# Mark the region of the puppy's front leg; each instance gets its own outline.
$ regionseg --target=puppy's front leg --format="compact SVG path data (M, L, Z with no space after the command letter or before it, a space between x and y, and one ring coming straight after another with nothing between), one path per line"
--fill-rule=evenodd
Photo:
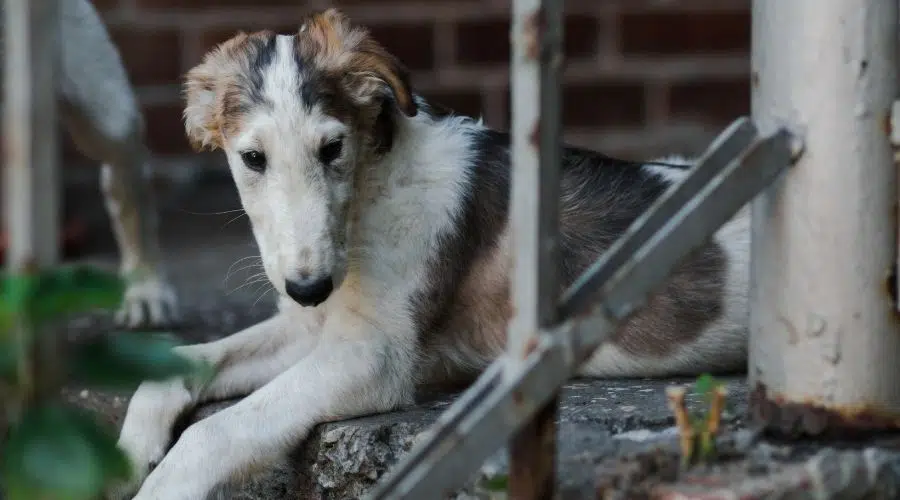
M132 480L126 483L114 485L107 494L107 498L122 499L135 492L150 471L162 458L171 441L172 428L178 417L198 404L211 399L241 396L267 383L309 352L317 341L319 325L313 316L279 314L238 333L213 342L179 347L177 352L191 359L206 362L214 366L215 374L204 387L189 387L186 381L180 377L165 381L143 383L131 398L118 443L130 458L134 469Z
M238 403L189 427L144 483L134 500L203 500L216 485L245 473L253 472L290 451L319 423L392 409L411 400L413 392L411 343L372 329L361 332L357 330L351 335L327 335L311 353L271 382Z

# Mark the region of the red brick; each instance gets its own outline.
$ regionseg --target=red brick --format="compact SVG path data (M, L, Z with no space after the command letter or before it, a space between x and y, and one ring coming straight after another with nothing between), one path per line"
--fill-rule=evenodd
M617 128L643 125L646 105L644 85L636 82L604 82L590 84L566 85L563 90L563 114L562 119L564 127L587 128ZM510 93L507 89L505 97L506 113L504 127L508 127L511 113Z
M483 64L508 63L511 51L510 40L510 26L509 19L504 19L463 22L456 27L457 47L458 60L465 63ZM581 57L593 54L596 50L600 27L596 19L590 16L570 15L565 18L564 49L567 58Z
M750 47L751 37L751 18L749 10L735 12L696 12L684 13L664 12L623 14L620 27L622 52L627 55L667 55L721 53L747 53Z
M181 51L182 46L179 32L172 30L136 30L132 28L113 30L111 35L122 56L124 64L133 85L166 84L178 81L181 76Z
M449 108L458 114L474 117L479 117L483 112L483 101L480 93L475 91L450 92L444 91L428 92L427 94L423 94L427 101Z
M434 34L433 25L396 24L398 25L380 25L368 27L374 39L383 45L411 70L428 70L434 67ZM265 29L271 29L279 33L294 34L299 28L299 16L296 22L289 22L279 26L234 25L233 27L221 27L203 32L200 36L200 45L204 53L217 45L231 38L240 31L250 32ZM188 61L192 64L198 62L202 54L194 54L198 61Z
M751 90L749 78L745 79L718 81L701 81L677 84L672 86L669 93L669 115L675 119L698 119L712 124L721 125L729 123L741 115L749 114L750 108L750 100Z
M235 8L264 8L269 6L286 7L295 7L302 9L296 0L135 0L136 7L144 9L174 9L195 10L212 9Z
M579 127L616 128L643 125L646 105L644 88L642 84L635 82L627 82L617 83L605 82L596 84L583 84L566 86L563 91L563 125L567 127Z
M263 30L271 30L281 34L291 34L296 33L299 29L299 16L296 22L286 22L280 26L247 24L235 24L231 26L222 26L204 31L199 36L199 42L202 53L192 55L198 59L195 61L187 61L192 65L199 62L199 59L203 54L212 49L219 44L232 38L240 32L253 32Z
M111 10L119 6L119 0L91 0L95 8L101 12Z
M345 5L383 5L386 3L396 3L415 4L427 10L430 4L435 4L439 3L444 4L448 3L447 0L338 0L340 1L330 3L337 3L339 7ZM465 4L469 5L476 4L484 0L456 0L451 3L458 4Z
M402 24L398 25L368 26L372 37L398 58L408 68L414 70L426 70L434 67L434 26L430 24Z
M162 155L174 155L190 153L192 151L186 138L182 117L183 108L178 104L156 106L143 109L147 127L147 140L148 146L153 154Z

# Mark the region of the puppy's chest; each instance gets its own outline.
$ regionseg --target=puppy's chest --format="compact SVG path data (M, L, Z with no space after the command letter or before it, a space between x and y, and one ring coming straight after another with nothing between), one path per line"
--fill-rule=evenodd
M454 203L442 189L435 189L427 183L413 183L405 184L395 181L383 186L363 204L358 215L356 234L363 254L367 256L367 260L375 260L383 265L402 264L404 268L424 264L429 257L437 251L441 235L453 231L454 217Z

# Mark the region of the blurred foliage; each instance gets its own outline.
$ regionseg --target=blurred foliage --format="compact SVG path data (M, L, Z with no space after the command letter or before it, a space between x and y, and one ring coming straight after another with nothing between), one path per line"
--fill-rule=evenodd
M89 414L62 401L60 383L74 381L96 388L133 389L144 380L160 380L175 376L187 376L195 372L194 364L172 351L176 344L171 337L144 333L118 333L91 340L67 352L41 353L40 349L56 349L57 342L41 342L41 335L55 335L47 325L70 314L96 309L114 309L121 303L125 284L118 275L86 266L64 266L20 275L0 274L0 397L7 429L0 428L0 484L7 500L92 500L98 498L111 481L128 478L131 472L128 457L117 447L115 437ZM39 379L47 373L56 373L59 380L51 380L51 390L46 390L46 382ZM41 360L55 359L61 366L41 366Z

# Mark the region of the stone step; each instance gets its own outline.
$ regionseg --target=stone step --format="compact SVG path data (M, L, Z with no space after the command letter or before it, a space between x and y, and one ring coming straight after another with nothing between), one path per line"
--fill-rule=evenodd
M320 425L289 457L274 464L269 471L250 480L221 486L208 500L352 499L360 497L411 448L421 434L451 402L452 398L445 397L405 410ZM563 391L559 420L558 449L558 481L564 498L595 498L597 468L604 460L641 451L648 443L665 442L671 445L675 437L672 418L666 403L665 388L674 383L688 383L688 380L668 381L653 380L619 381L579 380L568 384ZM502 491L507 462L504 450L499 450L456 496L460 498L502 498ZM731 400L737 403L724 414L726 426L737 427L743 414L746 390L741 378L726 379ZM202 408L196 418L203 418L232 403L224 402ZM689 404L696 409L701 402L698 397L688 397Z

